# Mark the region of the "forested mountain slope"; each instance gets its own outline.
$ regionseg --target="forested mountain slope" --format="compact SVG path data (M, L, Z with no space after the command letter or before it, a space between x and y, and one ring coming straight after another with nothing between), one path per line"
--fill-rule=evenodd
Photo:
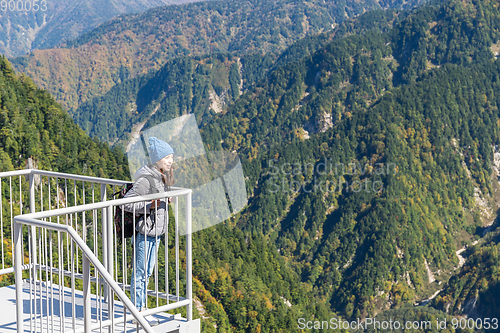
M127 144L131 131L144 122L143 130L158 123L172 119L186 113L194 113L199 124L205 123L214 114L225 111L239 96L265 77L269 70L298 60L313 53L333 40L352 34L363 34L370 30L385 31L390 29L396 20L400 20L409 13L392 10L375 10L345 21L334 30L302 39L293 44L282 53L278 55L271 53L264 54L256 53L246 54L240 57L229 54L222 54L175 58L170 60L159 70L127 80L116 85L106 94L83 103L75 110L71 112L75 121L91 136L113 143L119 138L121 143Z
M498 11L490 2L467 2L463 4L450 1L443 5L424 6L387 33L371 32L363 36L352 36L334 41L311 56L285 65L274 70L266 81L240 98L228 112L219 114L213 120L222 130L215 141L219 142L224 137L230 137L219 146L225 149L237 149L244 146L247 154L252 146L277 143L296 136L296 131L303 127L316 131L321 130L324 115L332 114L332 123L358 110L364 110L392 87L414 82L424 73L430 69L450 63L466 66L494 57L492 50L497 48L496 43L500 37ZM250 127L237 125L250 121ZM245 134L253 134L250 140L245 139Z
M158 6L191 2L184 0L154 0L150 1L140 0L101 1L93 0L78 1L70 0L33 0L28 1L3 1L0 8L0 53L8 57L14 57L28 54L31 50L53 47L65 41L73 39L115 16L122 14L140 12Z
M452 1L439 5L423 6L385 33L376 31L332 41L312 54L287 59L250 88L223 112L213 115L202 126L202 136L209 150L237 150L242 158L250 199L246 209L228 222L196 234L194 255L195 293L205 306L211 319L204 321L204 332L297 332L297 318L329 319L339 314L345 318L372 316L386 309L394 308L381 316L390 316L397 311L408 318L417 320L443 314L430 309L406 309L414 302L425 298L448 282L447 289L436 300L437 306L454 314L470 290L484 296L481 315L500 312L495 302L488 302L488 292L496 292L496 265L489 269L489 260L496 261L496 238L470 258L470 264L460 271L456 251L490 220L499 206L494 194L499 184L494 176L493 157L499 143L500 64L495 55L498 50L500 15L496 1ZM171 68L164 75L184 77ZM486 267L480 272L471 274L475 267ZM217 61L223 65L229 57L224 56ZM202 57L180 61L203 61ZM435 275L436 281L431 282L429 271ZM458 273L456 281L448 278Z
M4 56L0 56L0 170L5 171L24 168L28 158L33 157L40 169L59 171L109 177L123 179L129 175L128 166L123 152L117 149L111 150L108 144L94 140L87 136L83 130L78 127L67 113L57 104L49 93L36 87L32 80L24 75L17 77L11 65Z
M372 314L384 308L422 299L438 288L437 282L429 283L428 270L441 273L437 280L445 280L458 264L457 241L468 239L497 208L493 196L496 179L492 178L493 147L499 143L498 112L500 66L492 51L499 38L500 14L494 1L451 1L442 5L426 6L416 11L387 34L373 33L334 41L310 57L274 70L266 81L247 92L225 113L215 115L201 131L209 149L235 150L247 156L244 164L252 197L238 224L243 229L266 235L295 268L310 291L320 300L329 299L332 308L351 318ZM345 166L346 170L334 169L337 164ZM324 173L324 159L330 171ZM327 179L331 186L325 190Z
M395 7L397 8L414 6L422 0L413 0L402 4L398 1L378 1L374 0L337 2L332 0L284 0L274 1L256 0L252 1L238 0L193 3L181 6L169 6L152 9L144 13L117 17L60 48L45 50L36 50L29 55L13 60L16 70L26 73L40 86L50 91L63 106L69 109L74 109L83 102L93 97L102 95L124 79L147 73L151 69L159 69L168 59L185 55L198 55L214 52L235 52L238 56L251 51L258 52L281 51L294 41L308 35L331 29L333 24L339 24L347 18L371 9Z
M486 239L485 244L481 244L467 249L467 253L468 257L467 262L460 273L452 277L444 290L438 295L434 301L433 306L454 315L466 315L473 318L497 318L499 313L500 305L498 296L500 293L500 259L499 261L500 239L498 229L498 219L495 224L485 230L492 229L493 231Z
M323 300L312 297L309 283L304 283L280 254L273 243L260 233L235 227L233 223L238 223L238 218L228 223L194 234L194 293L202 302L209 319L203 319L203 332L296 332L298 318L314 318L320 320L329 320L336 317ZM87 174L126 179L126 162L119 151L111 152L107 146L89 138L73 124L71 120L46 92L35 87L29 78L24 77L16 78L8 62L2 57L0 66L1 110L1 120L2 146L0 171L23 167L27 157L31 156L39 162L41 168L67 172L81 173L87 164ZM4 215L9 205L4 203ZM244 215L240 223L247 221ZM4 278L0 283L6 283Z
M324 302L310 306L310 298L303 289L299 278L279 254L273 244L269 244L262 235L245 232L226 224L222 224L217 227L199 232L193 236L194 278L194 295L203 302L208 319L203 319L203 332L267 332L271 331L288 332L296 327L296 319L301 315L311 316L315 314L326 320L332 316ZM0 172L25 168L28 158L32 158L40 169L118 179L128 179L129 173L126 158L120 149L111 150L108 144L91 139L52 98L49 93L36 87L29 77L16 75L9 62L2 56L0 60ZM10 217L9 204L9 186L2 186L2 211L4 222ZM15 279L12 274L0 277L0 286L12 285ZM293 309L286 305L282 298L294 303ZM173 271L170 276L175 279Z
M348 317L373 314L387 307L395 307L427 297L440 286L436 282L430 283L427 268L436 274L438 281L445 282L458 265L456 250L483 222L485 214L474 197L475 193L489 201L490 210L494 210L491 162L494 144L498 144L497 74L498 66L493 53L498 37L498 11L492 2L451 2L426 6L397 22L390 32L370 31L363 36L351 36L330 42L328 37L320 37L328 45L302 58L303 45L323 45L301 41L274 60L268 59L271 70L267 77L235 100L226 111L216 114L199 113L208 119L202 130L209 149L236 150L246 156L244 165L252 198L249 206L239 219L238 228L273 241L269 251L276 246L295 271L306 291L315 296L323 314L328 315L324 300L330 303L330 311L335 310ZM116 94L129 97L126 92L148 86L143 96L153 102L145 114L149 114L154 106L161 106L147 124L152 125L182 113L209 109L206 89L229 89L226 93L234 99L238 79L236 70L237 57L220 56L176 59L149 78ZM180 98L184 91L205 91L198 108L193 107L194 98ZM355 191L345 185L338 191L338 182L369 184L369 190ZM234 298L217 298L223 308L234 307ZM325 158L335 168L327 175L321 172ZM206 279L201 279L200 288L218 292ZM326 180L337 182L328 190L315 188L314 184L325 186ZM225 272L231 276L242 274L230 264ZM287 163L297 163L303 167L293 174ZM372 186L377 181L382 182L382 192ZM232 312L227 314L229 322L237 321ZM338 163L344 164L348 170L335 169ZM172 85L165 90L160 82L168 82ZM314 170L305 169L308 162L315 166ZM303 298L290 296L292 303ZM273 313L261 308L258 313ZM253 56L259 64L263 57ZM351 163L359 163L353 172Z

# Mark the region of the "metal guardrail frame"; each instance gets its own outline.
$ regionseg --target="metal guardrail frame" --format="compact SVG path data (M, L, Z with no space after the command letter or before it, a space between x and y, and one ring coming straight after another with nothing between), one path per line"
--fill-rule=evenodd
M90 333L92 329L91 320L90 281L90 264L91 262L103 277L107 283L117 295L123 303L145 330L149 333L154 333L153 329L118 285L110 274L104 267L91 250L83 241L71 226L42 221L24 216L16 216L14 226L15 250L16 254L15 256L16 296L16 307L17 333L24 333L22 285L21 250L22 224L24 224L36 227L36 226L56 231L61 231L69 234L74 242L81 248L85 255L83 259L84 269L83 283L84 305L84 333Z
M22 270L38 264L34 261L28 265L22 265L22 224L30 225L32 233L35 234L35 228L39 227L67 233L84 254L83 262L84 298L84 328L74 331L88 333L94 328L91 323L90 308L90 262L95 268L102 276L109 286L108 292L110 296L113 290L126 307L143 327L149 332L153 332L150 326L142 316L186 306L186 321L192 321L192 239L191 235L192 231L191 218L192 190L174 187L168 192L100 202L39 212L35 212L35 195L34 176L37 175L78 180L89 182L100 183L104 191L101 191L101 199L105 201L105 185L122 185L129 182L125 181L32 169L28 169L0 173L0 178L25 175L29 175L30 214L16 215L13 219L14 267L7 270L15 272L16 288L17 329L19 333L23 332ZM182 301L148 310L141 315L124 292L113 278L113 265L103 265L84 241L71 226L39 220L39 219L81 212L96 209L106 209L107 213L103 220L107 220L107 227L103 236L104 245L102 249L107 249L103 260L113 262L113 207L127 203L171 197L175 197L175 206L177 211L178 200L177 196L186 195L186 298ZM116 319L112 315L109 323L105 322L100 323L108 326L120 323L120 318Z

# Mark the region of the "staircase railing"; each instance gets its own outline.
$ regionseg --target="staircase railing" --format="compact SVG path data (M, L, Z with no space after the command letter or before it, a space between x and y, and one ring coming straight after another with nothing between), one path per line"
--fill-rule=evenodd
M16 258L15 263L16 289L16 309L17 329L18 333L24 333L24 328L23 285L21 263L21 248L22 226L23 224L54 231L63 232L69 235L74 243L84 252L83 263L83 293L84 311L83 315L84 321L84 327L83 332L90 333L93 328L105 327L111 325L113 333L114 331L114 325L120 323L117 319L115 323L114 315L110 314L111 319L106 322L101 322L96 325L92 325L91 321L92 315L91 309L90 264L91 262L115 294L116 294L133 316L148 333L154 332L149 324L132 303L125 293L121 289L90 249L83 241L71 226L42 221L24 216L16 216L14 219L14 238ZM59 331L64 331L65 322L60 325ZM37 288L35 287L30 282L30 290ZM107 298L113 300L114 296ZM63 290L59 285L58 290ZM52 331L54 331L54 325L52 325ZM43 320L40 327L43 327ZM74 286L72 292L75 293ZM48 331L49 325L46 326ZM40 283L40 291L42 287ZM31 282L35 279L30 279ZM32 296L30 291L30 298ZM73 317L75 318L74 312Z

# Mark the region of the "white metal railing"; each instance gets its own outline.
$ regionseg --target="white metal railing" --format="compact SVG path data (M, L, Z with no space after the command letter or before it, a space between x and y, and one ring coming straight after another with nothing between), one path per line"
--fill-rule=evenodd
M107 200L106 187L128 183L123 181L34 170L23 170L7 173L0 173L0 180L7 178L11 184L13 177L19 176L18 188L20 199L18 212L22 212L22 175L29 175L29 193L30 211L34 212L38 201L39 212L10 217L10 226L14 227L14 251L17 297L22 298L22 275L29 281L30 330L36 332L43 328L62 331L87 332L91 330L108 328L113 333L116 325L123 323L123 329L126 330L127 310L146 328L143 316L185 307L187 321L192 320L192 287L191 190L173 187L169 192L117 200ZM131 265L126 260L133 253L133 259L136 254L126 242L118 243L118 236L114 230L114 208L122 204L155 199L173 197L175 221L169 234L168 229L163 238L164 261L159 264L159 254L156 258L154 288L147 290L148 299L156 305L139 315L125 292L131 289L127 279L131 274ZM185 258L180 258L180 245L178 211L180 195L186 198L186 219ZM79 291L83 292L84 302L84 323L79 323L75 312L75 300ZM185 297L180 297L180 259L185 259ZM70 290L71 315L65 314L64 285ZM94 299L95 321L91 324L90 293L92 288ZM22 325L22 302L18 302L18 331ZM121 314L116 311L115 296L122 301L124 307ZM54 305L58 303L60 324L54 323ZM56 184L56 204L52 204L51 182ZM10 206L13 207L15 191L10 187ZM166 272L163 282L159 280L160 268ZM68 179L73 181L73 191L68 191ZM45 183L43 178L36 183L36 175L48 177ZM99 194L101 201L95 203L95 192ZM59 185L61 177L64 181L64 192ZM6 267L4 273L12 272L14 267ZM74 205L69 207L68 197L72 197ZM93 191L96 183L100 184L99 191ZM174 280L175 287L171 289L169 280ZM92 204L84 204L91 198ZM68 317L70 329L66 329ZM83 281L83 285L77 284L78 280ZM176 264L169 266L169 260ZM54 296L54 289L60 294ZM47 189L43 195L44 184ZM36 189L40 199L35 196ZM169 292L175 289L175 295ZM12 213L16 210L9 207ZM28 230L23 225L29 226Z
M14 273L13 244L13 219L15 215L21 215L28 212L42 211L72 206L79 204L91 203L106 200L106 186L110 186L114 194L116 188L127 183L126 181L78 175L33 169L0 172L0 275ZM36 188L38 196L31 190ZM81 228L86 224L82 221ZM23 259L24 266L27 260ZM29 203L29 209L25 206Z

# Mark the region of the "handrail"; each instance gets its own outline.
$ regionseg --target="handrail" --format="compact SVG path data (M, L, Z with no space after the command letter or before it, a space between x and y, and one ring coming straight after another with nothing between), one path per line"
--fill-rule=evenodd
M35 169L23 169L19 170L0 172L0 178L3 177L15 176L24 175L34 174L42 176L54 177L61 178L84 181L93 182L105 183L109 185L117 185L122 186L133 181L120 180L105 178L73 174ZM178 189L182 189L179 187L171 186L171 189L175 190Z
M127 198L117 199L101 202L69 207L56 209L33 213L23 214L23 216L36 219L37 218L44 218L51 217L68 214L75 213L96 209L107 208L111 205L115 206L142 201L144 201L164 198L167 197L179 196L192 193L192 189L181 189L170 191L131 197Z
M18 332L24 332L24 327L22 292L21 246L20 238L22 237L22 224L45 228L52 230L65 232L70 235L72 239L80 248L85 255L86 259L93 264L95 268L113 290L134 317L148 333L154 333L153 329L126 295L120 288L116 282L83 240L71 226L50 222L42 221L22 215L14 216L15 240L15 249L16 253L15 258L16 262L15 266L16 288L17 325ZM86 313L85 319L89 321L88 324L90 324L90 294L84 296L84 310Z
M23 175L35 174L43 176L55 177L62 178L80 180L84 181L105 183L111 185L123 185L129 182L129 181L118 180L91 176L78 175L59 172L41 170L37 169L23 169L19 170L0 172L0 177L5 177Z
M45 176L62 178L80 180L85 181L105 183L111 185L123 185L130 182L130 181L117 180L113 179L104 178L89 176L80 175L57 172L41 170L37 169L29 169L32 173Z
M31 174L32 170L35 170L33 169L25 169L21 170L17 170L11 171L0 172L0 177L6 177L22 175L26 175Z

